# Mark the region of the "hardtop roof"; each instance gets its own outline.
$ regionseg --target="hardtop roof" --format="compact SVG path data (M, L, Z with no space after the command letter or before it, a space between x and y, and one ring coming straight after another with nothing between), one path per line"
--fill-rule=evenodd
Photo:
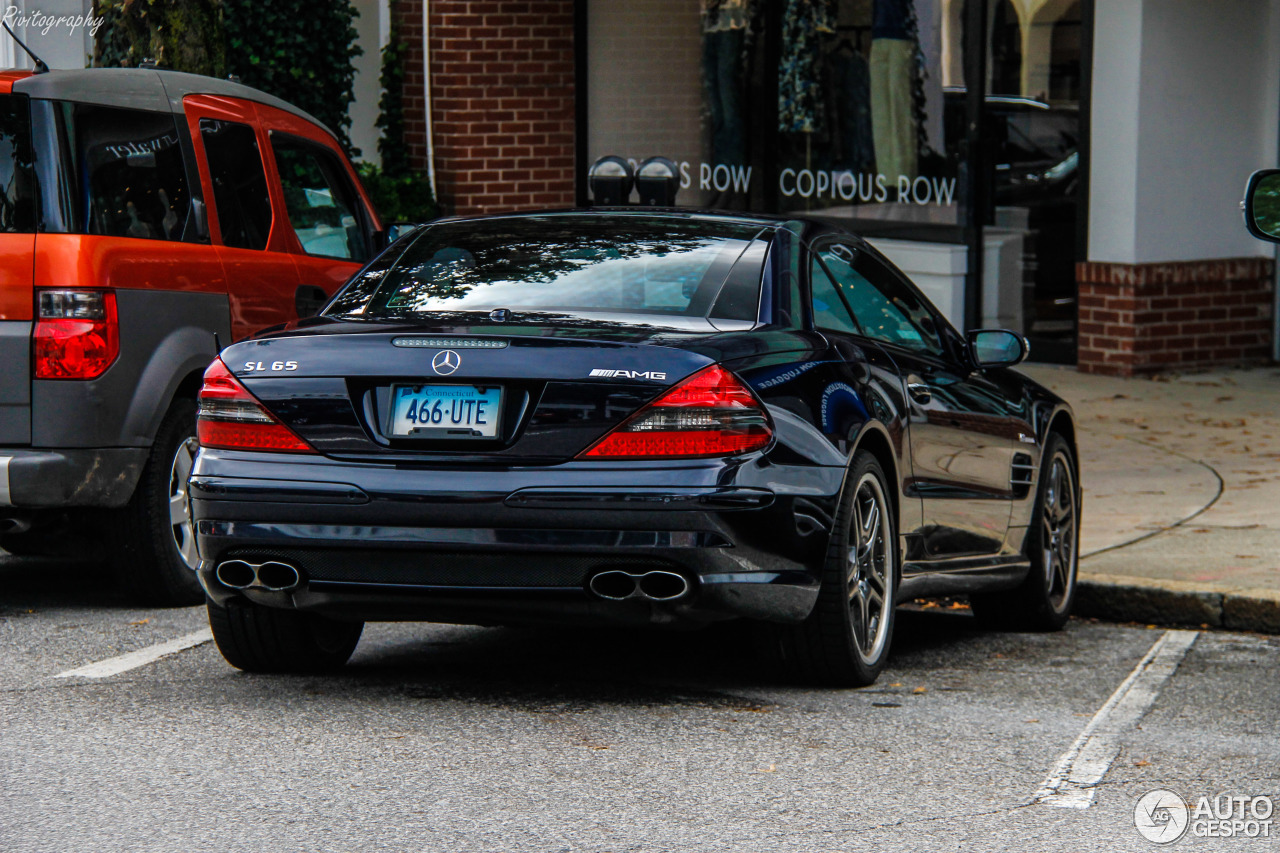
M183 98L191 94L204 94L237 98L262 104L286 111L318 125L333 135L333 131L313 116L281 99L243 84L212 77L162 69L144 68L93 68L77 70L55 70L14 80L11 91L34 98L66 100L105 106L183 113Z

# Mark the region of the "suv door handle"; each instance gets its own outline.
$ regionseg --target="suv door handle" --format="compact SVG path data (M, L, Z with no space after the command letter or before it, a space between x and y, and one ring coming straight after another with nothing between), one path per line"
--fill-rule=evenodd
M906 385L908 393L913 400L920 404L926 404L930 402L932 398L930 386L925 383L920 377L913 375L908 376Z

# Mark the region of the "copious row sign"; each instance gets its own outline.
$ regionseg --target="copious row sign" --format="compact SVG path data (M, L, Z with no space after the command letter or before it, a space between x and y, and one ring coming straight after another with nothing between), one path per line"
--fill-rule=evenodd
M864 204L894 203L923 205L934 204L947 206L955 204L956 178L897 175L836 170L795 169L787 167L778 174L778 190L784 198L822 199ZM753 167L684 160L678 162L681 190L687 190L695 186L699 191L748 193L752 187ZM633 170L639 167L638 161L628 158Z

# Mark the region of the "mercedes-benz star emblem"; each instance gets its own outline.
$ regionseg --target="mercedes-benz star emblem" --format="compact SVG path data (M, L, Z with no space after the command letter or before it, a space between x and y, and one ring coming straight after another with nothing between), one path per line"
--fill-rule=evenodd
M442 350L436 354L432 361L432 367L435 372L440 375L448 375L454 373L460 366L461 360L459 355L456 351L450 350Z

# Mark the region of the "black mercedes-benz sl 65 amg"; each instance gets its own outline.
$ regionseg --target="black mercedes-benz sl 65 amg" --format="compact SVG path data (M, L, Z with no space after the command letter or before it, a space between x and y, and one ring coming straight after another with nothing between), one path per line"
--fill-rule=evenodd
M545 622L697 625L734 617L758 621L765 651L805 679L832 684L871 684L886 663L897 603L921 595L965 594L985 621L1045 630L1063 626L1074 596L1081 501L1073 414L1062 400L1011 368L1028 355L1024 339L1004 330L957 332L908 279L861 239L824 223L728 214L600 209L445 220L417 229L393 244L336 295L320 314L228 347L209 368L198 400L201 445L188 487L211 626L219 649L231 664L250 671L319 670L347 661L367 620L421 620L482 624Z

